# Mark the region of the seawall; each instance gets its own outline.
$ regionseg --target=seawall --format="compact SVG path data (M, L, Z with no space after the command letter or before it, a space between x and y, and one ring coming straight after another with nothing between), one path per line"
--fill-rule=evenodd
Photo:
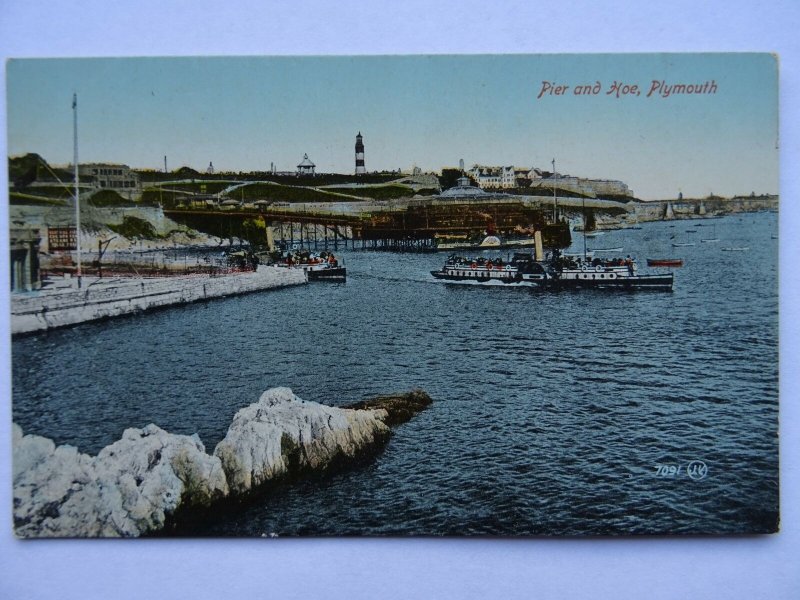
M84 278L82 288L77 288L74 281L64 280L68 287L53 287L30 293L11 295L11 335L24 334L163 307L190 303L196 301L267 290L287 286L307 283L306 274L301 270L264 266L260 265L256 271L216 276L195 276L131 279L94 279Z

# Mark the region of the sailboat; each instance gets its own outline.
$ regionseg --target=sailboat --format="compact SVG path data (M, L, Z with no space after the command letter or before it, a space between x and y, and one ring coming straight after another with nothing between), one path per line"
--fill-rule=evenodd
M715 228L715 224L712 224L713 229L712 230L712 237L710 238L705 239L701 239L701 243L713 243L718 242L720 241L716 234Z
M623 252L624 248L622 247L613 247L611 248L599 248L591 249L591 252L596 253L618 253Z
M672 242L672 246L675 247L681 247L696 246L695 242L693 242L689 241L688 234L687 235L687 241L685 242Z

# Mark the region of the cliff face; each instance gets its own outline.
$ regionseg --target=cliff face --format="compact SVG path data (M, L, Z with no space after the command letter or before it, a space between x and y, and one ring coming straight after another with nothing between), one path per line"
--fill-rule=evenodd
M168 519L186 509L206 507L223 498L250 492L260 485L290 474L326 469L336 461L355 458L381 446L390 436L386 410L336 408L301 400L287 388L275 388L264 392L258 402L237 412L225 437L217 446L213 455L208 455L198 436L173 435L152 424L142 429L126 429L121 439L100 451L94 458L69 445L57 446L50 438L24 434L18 424L13 426L13 469L15 533L22 538L53 537L133 537L162 529ZM421 391L409 394L409 410L416 412L431 402L419 402Z

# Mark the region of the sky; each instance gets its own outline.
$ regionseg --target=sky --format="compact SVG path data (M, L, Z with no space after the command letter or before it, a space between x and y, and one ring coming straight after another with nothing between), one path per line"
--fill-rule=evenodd
M72 94L78 94L80 162L112 162L162 170L166 154L169 170L185 165L202 171L212 162L217 171L267 170L272 162L278 170L293 170L307 152L319 172L353 173L355 134L363 133L368 171L419 168L431 172L460 163L550 168L553 158L559 173L625 181L640 199L667 198L778 192L778 58L766 53L669 54L362 56L13 59L7 63L8 154L14 156L34 151L55 165L72 162ZM693 85L712 93L663 95L650 87L657 83Z

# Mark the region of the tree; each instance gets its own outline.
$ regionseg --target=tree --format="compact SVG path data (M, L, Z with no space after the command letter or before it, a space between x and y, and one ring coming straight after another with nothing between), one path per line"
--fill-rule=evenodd
M253 219L246 219L242 225L242 236L244 240L246 240L253 249L264 247L267 243L267 237L266 224L263 218L259 217Z
M465 176L469 177L471 185L475 185L475 181L470 175L462 174L462 170L451 168L444 168L439 179L440 185L443 190L453 187L457 185L457 181L460 177Z

